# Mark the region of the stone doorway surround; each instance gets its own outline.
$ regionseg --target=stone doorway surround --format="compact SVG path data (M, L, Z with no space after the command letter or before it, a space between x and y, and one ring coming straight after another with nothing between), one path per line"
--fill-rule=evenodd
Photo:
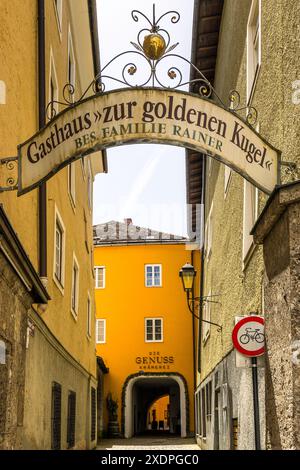
M189 401L187 383L185 379L181 374L175 373L136 373L138 374L133 374L127 378L124 384L122 392L122 405L121 428L122 435L126 438L132 438L134 433L133 418L133 414L132 393L134 385L139 381L152 379L155 384L155 380L159 381L164 380L171 380L178 384L180 392L181 437L187 437L189 433Z

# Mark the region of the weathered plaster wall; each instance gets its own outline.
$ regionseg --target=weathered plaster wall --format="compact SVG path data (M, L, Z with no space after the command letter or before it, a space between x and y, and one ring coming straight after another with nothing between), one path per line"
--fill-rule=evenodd
M299 317L300 305L299 279L300 275L300 250L299 246L300 234L300 204L290 205L264 241L264 257L266 266L265 291L266 313L267 364L266 373L267 429L267 443L269 448L276 449L300 449L299 433L300 429L300 422L299 418L300 410L299 398L300 394L300 361L299 357L300 343L300 321ZM273 255L276 249L278 263L274 264ZM277 249L283 245L286 249Z
M29 340L29 348L27 349L26 368L24 419L24 433L23 448L28 449L51 449L51 393L53 380L61 385L62 389L61 426L61 449L67 449L67 441L68 392L72 391L76 393L75 449L86 449L94 446L96 442L90 443L91 431L91 423L90 418L91 414L90 389L91 385L96 388L96 380L77 364L74 360L54 337L44 323L40 320L35 312L31 311L30 316L35 325L33 334ZM43 401L39 398L43 396Z

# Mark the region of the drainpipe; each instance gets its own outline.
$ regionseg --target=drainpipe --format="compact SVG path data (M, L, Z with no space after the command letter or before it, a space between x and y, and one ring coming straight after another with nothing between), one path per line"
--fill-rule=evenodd
M38 113L39 123L39 129L42 129L45 125L45 101L46 97L45 88L45 0L38 0L38 85L39 107ZM39 274L45 286L47 282L47 191L46 182L44 182L39 186L38 195L39 239Z
M193 346L193 377L194 389L194 393L196 390L196 361L195 342L195 318L193 314L192 317L192 326ZM194 285L193 283L192 294L192 299L193 311L195 314L194 310L194 306L195 304L194 300L195 294L194 289ZM191 265L194 266L194 252L192 249L191 254Z
M200 287L200 298L199 311L199 315L200 321L199 319L198 336L198 372L201 373L201 346L202 330L203 308L203 304L201 300L203 296L204 290L204 244L205 222L205 209L204 211L205 203L205 196L206 190L205 186L206 166L206 159L211 157L209 157L202 155L202 165L203 163L202 172L202 187L201 200L203 220L201 225L202 235L201 239L202 243L201 252Z

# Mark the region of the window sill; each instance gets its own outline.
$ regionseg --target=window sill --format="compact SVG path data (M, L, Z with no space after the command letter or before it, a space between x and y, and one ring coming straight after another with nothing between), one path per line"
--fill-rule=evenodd
M59 290L64 297L64 285L62 284L61 283L57 278L55 274L53 276L53 280L56 286Z
M78 320L78 313L77 313L71 308L70 312L72 316L77 323Z
M145 343L163 343L164 342L163 338L162 340L145 340Z

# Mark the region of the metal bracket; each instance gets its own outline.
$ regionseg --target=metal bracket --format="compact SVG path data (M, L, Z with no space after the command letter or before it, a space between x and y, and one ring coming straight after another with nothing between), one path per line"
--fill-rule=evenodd
M212 296L202 297L190 298L188 293L187 295L187 299L188 307L193 316L194 317L199 321L212 325L217 327L217 331L221 333L222 333L222 327L221 325L201 318L194 313L194 303L197 302L200 304L204 302L221 303L217 301L206 300L210 297L214 297L222 294L210 295ZM192 307L191 308L190 302L192 303Z
M290 176L295 179L300 178L300 168L298 167L296 162L286 161L281 161L280 163L281 167L285 167L284 174L286 177Z
M18 178L17 174L18 164L18 158L19 157L16 156L12 157L7 157L0 159L1 171L1 176L0 174L1 180L4 172L4 176L5 184L7 185L0 186L0 193L3 192L17 190L18 188ZM14 172L12 173L5 174L8 172Z

